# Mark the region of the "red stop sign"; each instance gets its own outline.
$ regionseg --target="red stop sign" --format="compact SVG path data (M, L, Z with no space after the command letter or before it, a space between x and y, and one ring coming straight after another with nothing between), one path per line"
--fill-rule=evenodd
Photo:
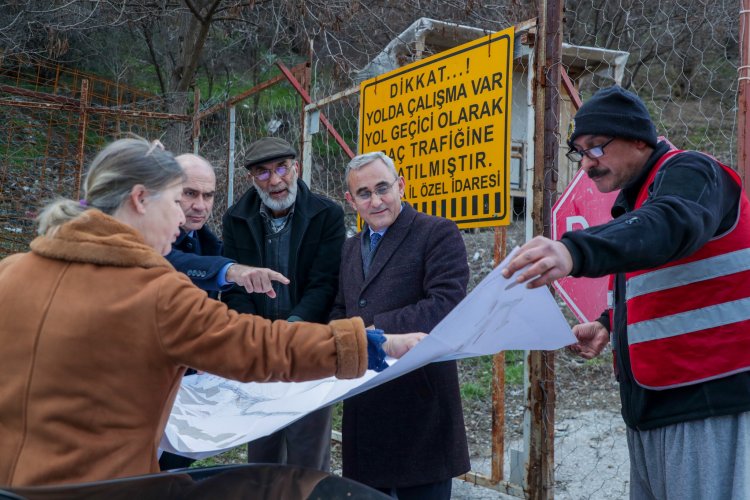
M553 207L552 216L552 238L558 240L566 231L577 230L605 223L612 219L610 210L619 192L601 193L593 181L580 169ZM596 320L606 308L607 277L595 278L576 278L568 277L556 281L552 284L580 322L587 322Z

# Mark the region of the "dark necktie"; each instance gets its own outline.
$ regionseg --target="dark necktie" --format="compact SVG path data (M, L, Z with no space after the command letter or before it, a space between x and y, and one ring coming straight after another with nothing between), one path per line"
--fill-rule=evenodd
M379 242L382 238L382 235L378 233L372 233L370 236L370 252L372 255L375 251Z

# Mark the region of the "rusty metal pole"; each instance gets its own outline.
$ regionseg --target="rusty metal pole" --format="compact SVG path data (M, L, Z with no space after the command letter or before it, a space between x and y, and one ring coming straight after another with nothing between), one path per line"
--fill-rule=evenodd
M505 386L505 352L501 351L493 356L492 411L491 443L492 447L491 459L492 457L490 479L492 483L498 483L503 479L504 457L505 404L504 390ZM494 264L495 268L505 258L507 245L507 227L503 227L494 229Z
M75 188L76 198L80 198L81 179L84 168L85 155L84 153L86 132L88 117L87 109L88 95L88 89L89 83L87 79L82 79L81 83L80 100L80 108L79 117L77 158L78 168L75 178Z
M562 0L542 0L538 3L537 40L535 47L535 129L534 204L533 209L534 233L550 237L550 216L556 196L558 170L560 102L562 26ZM530 429L526 475L527 499L545 500L554 498L554 408L555 404L554 365L554 352L540 351L531 351L528 356L529 375L528 398L530 417Z
M739 15L739 29L740 63L738 71L738 116L737 161L738 169L743 181L743 186L747 189L750 182L750 162L748 158L750 151L750 138L747 133L750 129L750 115L747 110L750 88L750 0L741 0L741 7Z
M229 209L234 203L234 189L235 167L236 143L235 139L236 135L236 106L232 105L228 110L229 117L228 124L228 134L229 142L227 162L226 187L226 209Z
M308 59L307 64L300 73L300 85L309 95L312 87L312 78L313 46L313 40L308 38ZM299 166L299 176L303 179L303 174L307 174L306 178L311 179L310 173L304 172L304 164L312 166L312 158L305 158L304 154L312 154L312 148L306 148L304 134L300 134L299 151L300 151ZM300 131L304 131L306 127L306 114L305 107L307 103L302 98L302 103L300 107Z

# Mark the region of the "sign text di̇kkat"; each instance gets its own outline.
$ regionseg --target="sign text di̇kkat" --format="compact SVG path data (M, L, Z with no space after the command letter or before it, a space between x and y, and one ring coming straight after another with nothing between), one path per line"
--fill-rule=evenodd
M510 190L509 186L511 89L512 79L513 32L511 28L416 62L361 84L360 130L359 152L382 151L395 160L398 172L406 180L406 199L419 211L452 219L463 228L506 225L510 222Z

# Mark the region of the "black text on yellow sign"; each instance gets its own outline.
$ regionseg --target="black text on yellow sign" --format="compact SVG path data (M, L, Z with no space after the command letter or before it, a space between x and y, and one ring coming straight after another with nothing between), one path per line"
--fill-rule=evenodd
M420 211L453 219L462 228L508 225L511 216L509 177L511 138L512 66L514 31L510 28L416 62L362 83L361 87L359 153L381 151L393 158L399 173L406 180L406 200Z

